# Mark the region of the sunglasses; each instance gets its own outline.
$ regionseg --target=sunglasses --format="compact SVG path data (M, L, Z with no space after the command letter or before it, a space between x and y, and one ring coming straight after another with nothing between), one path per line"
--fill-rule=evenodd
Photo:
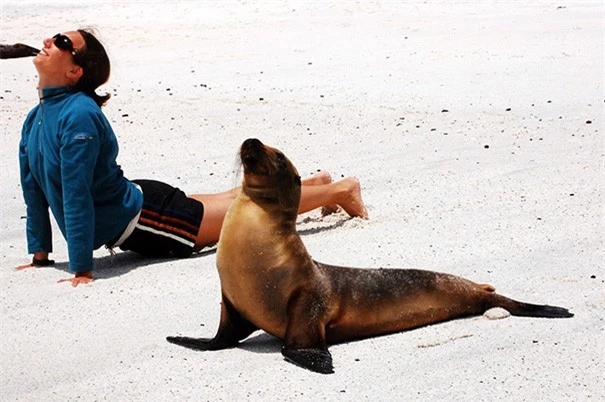
M55 46L59 49L61 50L71 52L72 56L76 56L76 52L73 46L73 43L69 37L60 33L53 36Z

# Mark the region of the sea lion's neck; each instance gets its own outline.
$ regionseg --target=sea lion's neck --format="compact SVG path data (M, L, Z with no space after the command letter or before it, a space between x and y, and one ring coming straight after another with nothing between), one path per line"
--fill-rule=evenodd
M273 210L281 215L280 220L284 220L292 222L295 224L296 217L298 213L298 209L299 203L294 201L294 198L285 196L275 189L275 187L256 186L244 186L242 192L247 197L253 202L257 204L262 205L262 209L267 210Z
M264 202L275 203L279 202L278 195L274 189L270 187L260 186L255 186L245 185L242 190L245 195L252 200L256 200Z

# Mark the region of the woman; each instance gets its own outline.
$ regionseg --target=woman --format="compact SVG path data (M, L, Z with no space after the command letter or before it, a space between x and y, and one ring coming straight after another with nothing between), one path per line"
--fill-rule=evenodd
M45 39L43 48L33 61L39 75L40 103L29 113L24 123L19 150L22 188L27 210L27 231L28 252L33 255L32 263L17 267L22 268L54 264L49 258L52 247L49 207L67 243L70 268L76 276L59 281L68 281L75 285L92 282L93 250L104 245L134 251L144 255L186 257L193 252L217 242L225 214L240 189L236 188L219 194L186 196L182 191L160 182L147 180L128 181L116 161L118 146L115 135L101 108L111 95L98 95L95 90L109 79L110 63L102 44L88 30L77 30ZM332 183L329 174L321 172L303 181L300 214L325 205L330 211L338 204L350 215L367 218L367 212L362 202L359 183L354 177Z

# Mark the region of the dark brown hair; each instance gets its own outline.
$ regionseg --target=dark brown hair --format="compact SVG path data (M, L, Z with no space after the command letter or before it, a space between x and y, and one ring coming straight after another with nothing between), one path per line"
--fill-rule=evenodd
M109 58L102 44L93 34L90 29L79 29L78 31L83 37L85 44L83 48L77 50L74 59L75 63L83 69L83 74L75 86L76 89L85 93L91 97L96 102L99 107L103 106L109 99L111 95L107 93L104 95L97 95L96 89L108 81L110 73L110 63Z

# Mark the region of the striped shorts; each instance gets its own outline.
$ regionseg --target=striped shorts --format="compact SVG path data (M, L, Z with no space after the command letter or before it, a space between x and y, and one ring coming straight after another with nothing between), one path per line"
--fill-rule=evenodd
M193 253L197 236L201 223L204 211L203 204L197 200L188 197L180 190L162 182L150 180L133 180L142 190L144 199L141 213L133 231L119 246L121 250L128 250L151 257L174 257L181 258L188 257Z

